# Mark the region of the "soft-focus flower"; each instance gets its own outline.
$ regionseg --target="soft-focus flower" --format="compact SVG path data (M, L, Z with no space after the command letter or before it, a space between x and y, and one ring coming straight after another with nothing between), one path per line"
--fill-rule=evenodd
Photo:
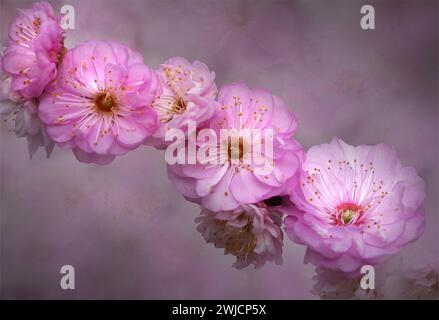
M406 270L403 274L404 282L406 284L405 289L403 292L403 298L420 299L439 299L439 263L437 257L434 262L426 263L423 265Z
M389 274L382 289L384 297L388 299L439 299L439 259L436 254L422 254L422 248L414 248L415 250L404 252L404 256L399 260L399 267L396 271Z
M11 78L0 71L0 79L1 83L0 92L0 115L6 116L5 122L10 123L11 121L13 127L11 130L19 137L25 137L28 143L28 150L30 158L32 157L40 146L45 148L47 157L49 156L53 149L55 143L47 135L44 124L40 120L38 116L38 109L39 99L37 98L26 99L16 92L11 89Z
M212 211L228 211L237 209L243 204L257 203L271 197L285 192L288 180L296 178L303 154L303 150L300 144L292 138L297 125L294 115L288 109L281 99L262 89L249 89L243 82L226 85L222 88L218 98L220 105L209 123L209 127L216 135L216 141L199 142L198 148L215 148L206 160L217 159L221 160L216 162L200 161L196 164L178 164L168 166L168 175L176 187L187 199L198 203ZM257 144L261 144L261 158L256 161L251 152ZM272 139L272 148L265 139L267 132ZM229 136L220 135L223 129L230 132ZM272 149L272 154L265 152L267 146ZM258 170L265 167L271 170ZM236 143L231 142L232 138Z
M348 300L346 299L363 300L372 300L389 298L387 290L388 284L388 279L401 270L401 255L397 254L384 262L374 267L372 276L369 271L366 273L362 273L358 270L354 272L348 273L335 269L331 269L323 267L317 267L313 277L314 283L310 292L318 296L322 299L328 299L332 300L337 299ZM368 277L364 280L368 287L363 289L361 285L361 281L364 276ZM374 289L370 288L371 285Z
M204 208L199 216L194 221L199 224L197 228L207 243L213 243L216 248L224 248L224 254L230 254L236 257L236 261L233 266L239 269L246 267L252 264L257 268L261 267L268 261L272 261L278 264L282 263L283 234L280 227L282 220L281 214L272 207L268 206L263 202L255 204L245 205L233 211L221 211L216 213Z
M6 121L10 119L14 122L13 130L17 137L25 137L28 144L28 152L31 159L39 147L44 147L46 152L47 157L49 157L54 147L54 142L48 136L44 126L41 122L38 116L38 101L36 98L27 100L18 106L15 104L12 106L16 109L10 112L12 104L9 104L0 102L0 114L8 117Z
M285 221L286 231L292 240L308 246L305 260L318 266L340 270L344 272L353 272L364 264L377 264L390 255L400 251L403 246L419 237L425 228L423 202L425 197L424 183L413 168L402 166L393 148L382 144L374 146L361 146L355 147L348 145L338 138L334 138L331 143L312 147L307 153L299 184L292 193L292 199L298 210L292 210Z
M313 278L314 282L311 293L319 296L323 300L330 299L328 300L341 299L345 300L350 299L355 299L364 300L377 299L381 298L378 289L362 289L360 284L361 280L361 276L349 277L344 273L338 270L323 268L316 268Z
M61 60L65 50L63 46L63 31L59 23L59 19L55 15L52 6L46 2L34 3L31 9L19 9L17 16L10 26L9 31L9 42L1 60L1 66L4 73L11 78L10 90L14 91L18 95L25 98L35 98L40 96L43 92L47 85L55 79L57 71L57 65Z
M157 112L151 107L153 101L160 93L161 88L156 74L145 65L141 55L120 44L101 41L89 41L79 45L66 54L60 68L56 83L50 92L43 97L40 104L40 118L46 123L49 136L62 148L72 148L79 161L103 164L111 162L114 158L140 146L156 129L158 124Z
M419 253L423 250L417 249L415 252L408 250L394 256L382 264L376 266L373 279L374 283L374 289L363 289L360 283L364 275L358 273L348 274L338 270L323 268L316 268L314 278L313 276L314 283L311 293L317 295L322 299L439 299L438 258L435 256L429 257Z
M206 65L198 61L194 61L192 64L182 57L175 57L166 61L157 72L164 91L153 103L153 108L156 109L159 115L160 127L146 143L159 147L165 147L167 143L165 141L165 135L168 130L175 128L187 132L188 121L195 121L198 128L204 125L212 116L216 108L216 103L215 99L217 92L217 88L215 82L215 73L209 70Z
M314 283L310 292L315 295L319 296L321 300L326 299L332 300L337 299L348 300L346 299L361 300L372 300L388 298L386 290L387 282L390 277L401 269L401 256L397 254L383 263L379 264L378 266L374 266L373 275L369 271L366 273L362 273L357 270L356 272L348 273L335 269L331 269L323 267L317 267L313 277ZM363 276L366 276L365 283L368 287L363 289L361 284Z

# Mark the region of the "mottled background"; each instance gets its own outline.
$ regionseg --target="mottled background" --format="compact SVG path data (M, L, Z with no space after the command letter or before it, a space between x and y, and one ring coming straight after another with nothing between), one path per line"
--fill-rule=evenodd
M76 29L67 33L68 48L85 39L112 39L122 41L143 53L146 63L155 68L168 57L179 55L205 62L216 72L218 85L231 81L244 80L251 86L263 86L285 99L298 118L299 126L297 138L306 147L329 141L335 134L351 144L374 144L385 142L395 146L403 163L417 168L427 185L427 229L413 255L437 255L438 237L438 10L436 1L134 1L72 1L51 1L57 11L65 4L72 4L76 10ZM285 299L316 298L308 292L312 284L313 266L303 264L304 247L286 241L283 266L268 265L258 271L251 268L239 271L232 268L233 258L205 243L192 222L199 212L196 205L186 202L167 180L163 152L144 147L119 158L107 167L80 164L71 152L56 149L48 161L41 150L29 161L26 141L15 137L2 122L0 140L1 208L1 297L14 299L25 298L277 298ZM0 1L0 39L5 44L8 24L12 21L16 7L28 7L31 1ZM70 264L76 267L76 291L62 291L59 286L60 266ZM374 5L376 12L376 31L365 31L360 28L360 6L367 3Z

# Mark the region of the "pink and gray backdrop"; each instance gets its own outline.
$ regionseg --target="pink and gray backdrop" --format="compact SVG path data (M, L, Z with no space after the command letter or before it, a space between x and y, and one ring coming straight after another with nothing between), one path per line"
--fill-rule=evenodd
M363 31L360 27L360 8L366 1L162 1L69 0L51 2L57 12L65 3L75 7L76 29L68 31L66 44L69 48L86 39L105 39L121 41L142 53L147 64L154 68L169 57L178 55L203 61L216 72L217 85L244 79L251 87L266 87L284 99L297 116L299 127L296 137L307 149L312 145L327 142L335 135L352 144L375 144L385 142L395 146L402 162L416 168L427 184L427 229L413 255L428 253L437 256L439 199L438 167L438 10L436 1L368 1L376 10L376 30ZM26 140L17 138L3 122L0 131L1 294L2 298L158 298L298 299L317 298L310 293L314 267L303 264L304 247L285 241L283 266L267 264L261 269L248 268L240 271L232 268L233 258L203 241L192 220L200 213L197 206L186 201L175 191L167 178L163 152L145 146L119 158L109 166L86 165L79 163L70 151L55 149L49 160L41 150L29 161ZM0 0L0 40L6 44L8 26L14 17L16 8L29 6L31 1ZM76 270L76 290L62 291L59 285L61 265L72 264Z

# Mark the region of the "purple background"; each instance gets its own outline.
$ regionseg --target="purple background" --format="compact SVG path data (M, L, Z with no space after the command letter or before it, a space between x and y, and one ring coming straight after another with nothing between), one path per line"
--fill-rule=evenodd
M402 162L416 168L427 184L427 230L417 244L426 252L437 255L438 204L438 11L436 1L124 1L51 1L57 12L63 4L72 4L76 10L76 29L67 33L68 48L86 39L112 39L121 41L143 53L146 63L155 68L167 58L178 55L203 61L217 73L217 85L244 79L250 86L266 87L285 100L297 116L299 127L296 137L306 147L326 142L336 135L351 144L374 144L385 142L395 146ZM196 205L186 202L173 188L166 176L164 153L143 146L105 167L80 164L69 151L56 149L48 161L41 149L30 162L25 139L17 139L2 122L0 139L1 225L1 297L6 298L260 298L316 298L309 293L312 284L313 266L303 264L304 247L285 241L283 266L268 264L258 271L251 268L239 271L232 268L233 258L205 243L192 222L199 212ZM5 44L8 26L15 14L15 8L29 6L30 1L1 1L0 39ZM59 285L60 267L71 263L76 269L76 291L62 291ZM360 28L360 6L367 3L375 5L377 30L365 31Z

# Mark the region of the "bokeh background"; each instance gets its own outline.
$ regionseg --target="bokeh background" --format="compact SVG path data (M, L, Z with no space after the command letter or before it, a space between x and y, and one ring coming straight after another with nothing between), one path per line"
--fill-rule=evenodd
M201 1L72 0L68 1L50 1L57 11L66 3L75 7L76 29L67 31L67 46L71 47L85 39L107 39L121 41L143 53L147 64L155 68L167 58L178 55L203 61L216 72L218 85L244 79L251 87L266 87L284 99L297 116L299 127L296 137L307 149L312 145L327 142L335 135L352 144L375 144L384 142L395 146L402 162L416 168L427 184L427 230L411 255L438 255L438 71L438 6L436 1L263 1L259 0ZM29 161L26 140L16 138L2 122L0 133L1 297L10 299L31 298L147 298L308 299L317 298L310 293L314 268L303 263L304 247L285 241L283 266L267 264L260 270L249 268L239 271L231 267L234 259L204 242L192 221L199 213L197 206L185 201L173 188L167 178L163 152L143 146L104 167L79 163L69 151L55 149L49 160L41 150ZM0 0L0 40L6 43L8 26L14 17L16 8L29 6L31 1ZM61 265L72 264L76 270L76 291L62 291L59 285ZM365 3L375 6L376 30L363 31L360 27L360 8Z

